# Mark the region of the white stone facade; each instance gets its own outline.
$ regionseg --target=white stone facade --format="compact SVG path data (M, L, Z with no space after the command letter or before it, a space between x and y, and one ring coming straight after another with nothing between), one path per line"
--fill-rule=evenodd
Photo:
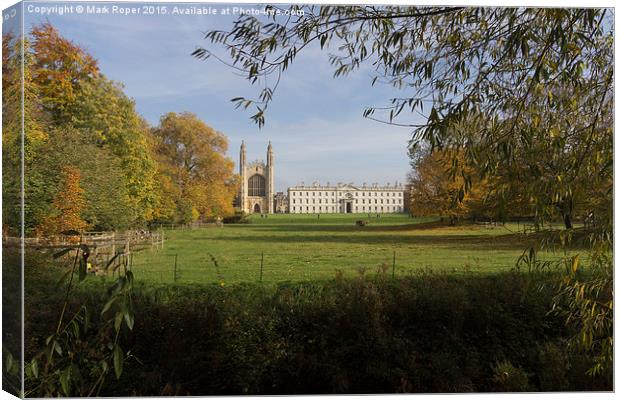
M302 185L288 188L288 198L289 212L294 214L303 213L319 214L324 213L404 213L404 188L402 184L379 186L375 184L371 186L355 186L351 184L339 184L335 186L314 184L310 186Z

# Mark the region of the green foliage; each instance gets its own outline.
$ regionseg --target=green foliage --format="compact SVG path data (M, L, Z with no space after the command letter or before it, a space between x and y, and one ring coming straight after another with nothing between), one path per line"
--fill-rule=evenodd
M529 388L528 377L527 373L520 368L514 366L508 360L503 362L498 362L493 368L493 381L497 384L500 391L517 392L528 391Z
M149 127L136 112L134 102L122 92L122 85L111 81L101 75L96 79L89 81L80 92L74 105L71 110L71 116L70 125L74 127L89 138L89 142L95 144L111 154L117 159L121 169L126 190L129 197L131 209L129 213L133 218L133 223L143 223L152 219L156 199L152 196L156 186L155 178L156 168L152 146L149 140Z
M222 222L225 224L244 224L251 223L251 221L248 214L247 214L242 211L236 211L233 216L228 216L223 218Z
M575 256L569 259L566 266L567 272L560 286L560 290L556 298L556 305L554 311L565 318L566 324L578 331L569 344L582 351L593 352L597 355L588 371L591 375L604 375L611 376L613 369L613 259L609 253L593 253L590 268L584 269L580 264L579 257Z
M22 148L24 167L29 170L35 163L35 157L41 146L47 139L47 135L44 130L44 116L40 110L39 89L32 76L31 67L34 62L32 55L29 51L30 42L23 38L8 34L3 37L3 86L2 97L3 111L2 126L3 198L3 227L17 236L21 222L21 194ZM25 174L24 178L26 189L36 184L32 176ZM31 208L25 208L26 218L31 216ZM25 130L27 134L22 137L22 115Z
M562 341L557 344L550 342L544 344L540 349L539 356L540 367L538 377L540 384L540 391L565 391L569 384L567 373L571 368L570 363L569 356L565 351L566 343Z
M126 183L126 177L120 160L112 154L109 149L100 147L88 141L80 131L68 128L61 131L53 131L54 140L48 141L43 147L34 166L30 169L29 174L34 180L44 183L39 186L39 190L28 203L29 208L41 201L41 206L36 215L35 221L49 214L49 204L54 195L59 189L59 180L55 170L58 166L69 160L80 170L82 177L81 185L84 189L84 196L86 204L82 214L83 219L89 223L93 230L110 230L127 228L135 222L133 205Z
M74 252L73 265L61 282L66 284L63 300L59 303L61 311L52 334L45 337L43 349L37 352L25 366L25 378L26 396L48 397L69 396L75 397L98 396L105 384L106 378L113 369L117 380L121 377L124 362L130 353L122 351L119 340L134 327L134 315L132 298L133 282L133 274L127 270L127 258L117 257L107 267L116 268L121 267L123 271L107 291L106 302L98 315L76 296L77 290L75 280L82 281L87 278L87 264L90 253L89 246L81 245L76 249L70 248L57 252L54 258L67 257Z
M563 346L572 332L565 329L562 317L547 314L555 293L553 274L504 273L491 276L451 276L424 272L410 278L390 279L388 273L366 273L353 278L314 282L253 285L186 285L155 288L137 283L133 293L134 326L125 341L141 364L134 368L124 368L119 380L112 379L102 388L101 396L359 393L505 391L515 390L611 390L612 380L604 376L586 376L580 368L596 355ZM93 283L79 292L78 297L102 309L107 300L101 293L105 285ZM28 325L28 337L37 337L45 324ZM32 317L46 313L45 307L30 308ZM45 294L48 304L54 304L59 297ZM495 379L508 371L509 379Z
M20 262L21 258L19 252L14 249L4 247L2 253L2 357L3 361L2 378L2 389L18 397L22 391L21 384L21 373L22 365L21 360L15 359L13 355L19 355L23 346L22 338L24 338L22 334L23 324L22 304L24 299L23 293L19 290L15 290L17 282L20 282L22 278L22 270Z

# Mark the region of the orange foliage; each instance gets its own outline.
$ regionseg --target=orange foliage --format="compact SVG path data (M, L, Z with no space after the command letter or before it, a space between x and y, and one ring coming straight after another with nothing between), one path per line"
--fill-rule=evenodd
M37 229L37 235L42 235L57 234L64 231L73 230L80 232L84 231L88 225L81 217L81 212L84 208L86 204L84 197L84 190L80 185L81 174L79 169L73 166L64 166L62 169L62 182L61 187L53 202L53 210L51 214L45 217Z

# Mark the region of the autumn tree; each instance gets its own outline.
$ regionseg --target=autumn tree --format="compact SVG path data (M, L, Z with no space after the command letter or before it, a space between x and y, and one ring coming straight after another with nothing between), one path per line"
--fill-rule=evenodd
M154 208L157 201L156 197L156 162L154 158L154 149L150 140L150 128L144 119L136 112L134 102L123 93L121 84L113 82L102 75L85 84L77 97L77 102L72 106L70 125L88 137L90 142L114 155L120 162L124 176L124 180L132 205L131 215L136 224L143 224L153 219Z
M176 210L176 221L186 223L197 219L228 215L233 212L232 202L237 190L236 178L233 172L234 164L225 154L228 146L226 137L221 133L208 126L193 114L185 113L168 113L161 118L159 126L153 130L159 160L163 173L166 177L163 197L175 198Z
M12 34L4 34L2 42L2 166L2 196L3 232L10 232L14 234L19 234L21 211L21 184L20 180L21 170L21 102L21 44Z
M375 71L370 83L391 85L397 94L386 105L371 106L364 111L363 116L384 123L412 127L412 146L424 144L433 149L464 149L468 164L489 177L498 173L513 177L505 182L504 194L516 190L527 195L536 207L535 216L540 221L560 217L570 229L578 206L598 184L609 180L611 169L613 89L613 15L605 9L497 8L355 6L294 6L282 12L268 13L268 17L240 15L230 29L206 32L205 38L215 46L197 48L192 55L202 59L213 57L226 63L261 88L257 98L238 97L232 100L239 106L256 110L251 118L261 126L284 73L303 51L313 46L328 51L335 78L350 74L365 64ZM467 121L470 129L456 129ZM273 11L277 6L265 6Z
M148 124L136 113L134 102L123 93L121 85L111 81L102 74L95 59L82 48L59 34L53 26L48 23L34 27L24 40L6 37L3 43L3 138L4 196L6 201L3 210L5 224L18 230L21 224L19 208L21 193L21 141L24 140L24 158L25 230L27 234L40 225L59 189L59 178L54 174L64 162L70 161L79 168L82 174L87 204L84 215L95 229L114 229L145 224L153 219L157 193L155 179L156 167ZM24 131L22 136L20 111L22 75L24 87ZM109 201L117 196L116 212ZM103 178L96 173L107 174Z
M413 168L408 177L409 184L411 188L410 199L410 208L412 214L420 216L436 216L447 217L452 226L459 220L467 218L494 218L487 212L485 203L488 186L486 182L471 175L454 175L455 167L449 154L441 151L418 150L419 154L414 157ZM470 190L465 191L465 179L474 179ZM455 159L463 163L465 157L461 156ZM460 167L459 170L465 169L469 171L469 168Z
M32 71L33 80L41 89L41 96L42 104L56 122L65 122L71 118L70 108L75 104L84 85L99 75L99 68L95 59L79 46L61 36L57 30L48 22L34 27L31 32L32 42L32 52L35 56Z
M156 168L148 142L149 125L136 113L134 102L123 93L121 85L111 81L102 74L95 59L82 48L60 35L54 27L49 24L44 24L33 28L34 79L41 88L43 107L49 112L57 126L65 126L79 130L93 143L102 148L107 149L120 159L125 175L124 179L133 204L132 217L136 223L144 223L153 218L155 175Z
M84 197L84 189L80 186L81 176L80 171L75 166L67 165L62 167L61 173L62 181L62 185L59 192L52 202L53 212L49 215L45 217L37 229L37 234L57 234L67 231L74 231L81 232L85 230L88 225L82 218L81 214L86 204Z
M65 128L61 130L53 129L50 134L55 140L48 141L42 148L35 167L28 171L32 176L33 181L45 183L41 187L31 188L31 193L41 199L39 207L31 210L34 222L39 220L52 212L51 203L60 191L63 184L61 177L57 172L60 166L70 160L71 164L80 170L81 180L81 186L84 190L85 206L81 214L83 218L89 225L90 229L99 231L127 229L135 225L134 205L125 181L125 173L121 160L112 153L109 149L100 147L89 141L81 130ZM32 208L35 203L33 198L26 203Z
M573 275L568 281L580 296L569 314L581 329L576 339L598 337L603 344L613 342L611 303L606 300L610 296L612 264L607 256L613 247L612 194L613 185L614 37L614 10L597 8L496 8L368 6L293 6L285 10L269 5L264 16L240 15L228 30L207 31L205 38L213 46L197 48L192 54L201 59L213 58L228 64L260 89L256 98L237 97L231 100L241 107L255 110L252 119L261 127L284 73L302 52L314 46L327 51L336 77L347 75L366 65L375 72L369 83L392 85L396 94L384 104L369 106L362 115L382 123L410 127L412 131L411 147L426 146L433 151L446 151L455 162L461 153L477 175L494 181L499 206L507 203L501 196L518 194L519 200L533 206L536 223L560 219L569 235L560 234L563 244L573 231L575 216L588 212L596 221L588 233L590 248L603 257L593 257L592 265L599 265L602 272L592 281L581 282ZM611 346L603 346L596 371L610 368ZM454 176L463 175L463 191L471 190L467 171L453 171Z

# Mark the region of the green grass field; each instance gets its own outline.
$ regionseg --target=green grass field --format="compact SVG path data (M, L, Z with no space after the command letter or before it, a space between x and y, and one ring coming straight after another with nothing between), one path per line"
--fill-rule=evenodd
M271 215L267 218L253 216L250 224L227 225L221 228L207 228L166 231L166 242L163 250L148 250L134 254L131 264L137 280L145 282L171 283L175 280L174 265L177 258L176 283L216 283L225 284L260 281L262 256L263 260L262 282L268 282L330 279L339 274L353 276L364 270L374 274L383 266L391 276L395 257L395 274L399 276L416 273L423 270L439 272L484 274L510 270L531 241L531 237L522 233L524 225L510 224L499 226L468 225L452 227L441 224L434 218L411 218L406 215L374 215L369 219L367 214L351 215L323 215L319 218L315 215ZM561 255L543 251L540 259L553 259ZM369 226L357 227L354 222L360 219L370 220Z

